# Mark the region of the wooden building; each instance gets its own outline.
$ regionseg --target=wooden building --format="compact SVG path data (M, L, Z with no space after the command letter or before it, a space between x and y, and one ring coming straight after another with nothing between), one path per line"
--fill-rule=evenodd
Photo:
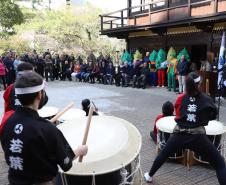
M134 52L137 48L144 52L162 48L167 50L171 45L178 51L183 48L186 47L191 55L191 61L200 65L200 59L206 57L207 51L213 51L216 58L219 52L220 43L223 30L226 29L226 0L127 0L127 8L103 15L100 15L101 23L101 34L121 39L126 39L128 51Z

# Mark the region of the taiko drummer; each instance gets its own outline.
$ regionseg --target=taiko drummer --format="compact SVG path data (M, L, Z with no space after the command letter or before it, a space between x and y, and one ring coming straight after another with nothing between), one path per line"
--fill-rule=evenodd
M15 111L5 122L0 135L1 142L5 155L6 162L9 166L9 174L8 176L10 185L24 185L53 184L54 179L58 171L58 164L64 171L68 171L72 166L72 161L76 158L87 154L87 146L79 146L74 152L71 148L61 132L53 125L48 121L38 116L37 110L44 106L47 102L46 100L45 85L41 76L34 72L26 72L18 77L15 83L15 93L22 106Z
M217 113L217 109L212 99L206 95L202 93L199 89L201 78L197 73L193 72L188 75L186 82L186 93L182 96L178 97L176 105L176 112L177 116L175 119L177 125L174 129L174 133L167 142L166 146L160 153L155 160L151 169L150 172L145 173L144 177L147 182L152 182L152 177L167 159L169 155L173 153L179 149L184 148L190 149L195 152L206 158L216 171L217 177L220 185L226 185L226 170L225 161L216 148L206 135L204 126L208 125L208 121L216 119Z

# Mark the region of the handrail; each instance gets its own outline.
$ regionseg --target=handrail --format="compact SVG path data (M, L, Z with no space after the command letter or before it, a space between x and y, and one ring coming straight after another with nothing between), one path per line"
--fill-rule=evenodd
M157 4L159 2L151 2L153 3L148 3L135 6L122 9L108 13L104 14L102 14L99 16L105 17L112 14L119 13L123 11L134 9L139 8L146 6L149 6L153 4ZM192 6L206 3L214 1L212 0L203 0L203 1L191 3ZM176 7L182 6L184 5L179 5L177 6L173 6ZM161 2L165 2L163 1L158 1Z
M100 14L101 22L101 30L103 30L103 26L104 24L108 25L110 24L112 29L112 25L121 25L121 27L128 26L128 23L124 24L124 22L123 20L131 18L131 19L135 19L135 23L134 23L136 26L136 21L137 17L149 15L149 16L153 14L165 11L167 11L169 15L169 12L170 10L187 7L188 7L190 10L192 6L202 5L202 4L214 2L219 1L217 0L204 0L197 2L192 2L191 4L191 0L188 0L187 3L182 4L175 6L169 6L169 3L159 6L159 9L155 10L152 11L152 5L155 4L163 2L167 3L165 2L167 1L159 0L161 1L143 4L131 7L126 8L116 11L101 15ZM144 7L145 7L148 6L145 10L150 10L147 12L138 11L142 13L140 13L133 15L129 14L129 12L133 9ZM121 20L121 22L120 24L116 24L113 22L119 21ZM124 14L125 12L123 11L129 11L124 17ZM120 13L120 15L112 15L112 14ZM191 12L190 15L188 12L188 16L191 16ZM169 18L166 19L169 20ZM105 17L105 21L104 19Z

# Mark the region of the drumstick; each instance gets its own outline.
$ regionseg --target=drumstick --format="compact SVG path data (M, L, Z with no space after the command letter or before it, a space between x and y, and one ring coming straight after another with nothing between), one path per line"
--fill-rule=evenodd
M94 107L92 106L90 106L88 117L87 123L83 139L82 144L82 145L86 145L88 137L90 127L92 116L94 111ZM80 156L79 158L79 162L82 162L83 158L83 156Z
M70 103L61 111L55 116L49 121L53 123L56 121L67 111L74 106L74 103L72 102Z

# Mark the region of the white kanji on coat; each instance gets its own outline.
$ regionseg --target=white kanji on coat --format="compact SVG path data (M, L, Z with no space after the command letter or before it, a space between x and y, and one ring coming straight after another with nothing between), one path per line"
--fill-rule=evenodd
M194 114L187 114L187 121L192 122L196 122L196 115Z
M11 156L9 158L10 164L10 168L11 168L15 170L21 170L22 172L23 168L23 159L19 157L15 157Z
M12 139L10 142L10 146L9 150L10 150L14 153L21 153L22 151L23 146L23 142L20 140L18 139L14 140L16 139Z
M190 112L196 112L197 110L197 105L193 104L189 104L187 110Z

